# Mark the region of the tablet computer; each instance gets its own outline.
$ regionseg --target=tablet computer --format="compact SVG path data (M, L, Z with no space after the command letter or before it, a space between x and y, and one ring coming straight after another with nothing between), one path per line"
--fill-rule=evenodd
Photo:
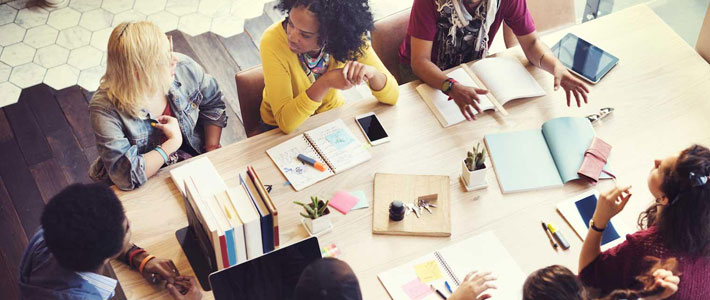
M569 33L551 48L552 51L562 64L572 71L591 83L597 83L618 63L619 59L613 55L576 36L576 35Z
M581 240L585 240L589 227L589 223L594 213L599 194L596 190L591 190L578 195L557 204L557 209L577 234ZM602 234L601 248L603 251L617 245L625 240L625 235L632 232L621 222L617 220L613 217Z
M215 299L219 300L224 299L277 300L285 300L294 299L294 290L302 271L312 262L321 258L321 253L317 237L311 237L294 244L278 249L259 257L210 274L209 280Z

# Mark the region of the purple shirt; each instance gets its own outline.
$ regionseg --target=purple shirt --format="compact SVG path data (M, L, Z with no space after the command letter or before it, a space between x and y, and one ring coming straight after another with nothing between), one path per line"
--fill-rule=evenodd
M412 37L433 42L437 32L437 21L440 16L437 7L436 0L414 0L411 12L407 33L400 47L400 62L404 64L410 64L411 50L410 42ZM488 33L490 46L495 36L503 21L505 21L515 34L519 36L530 34L535 30L535 26L527 8L525 0L499 0L501 3L494 20ZM436 53L431 53L431 57L436 57ZM432 52L435 52L436 47L432 47Z

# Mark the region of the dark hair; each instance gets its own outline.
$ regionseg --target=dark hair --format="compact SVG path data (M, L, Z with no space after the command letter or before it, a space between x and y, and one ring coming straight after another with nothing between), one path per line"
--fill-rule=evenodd
M658 219L656 219L657 205L653 205L639 215L639 224L640 228L647 228L656 225L665 246L671 250L695 256L710 256L710 204L710 182L700 185L694 184L698 178L710 175L710 149L699 145L692 145L681 152L674 166L665 171L660 189L669 200L669 204L662 211Z
M44 238L48 248L61 266L74 271L94 271L102 265L104 260L117 254L122 250L124 237L126 233L124 227L125 214L121 203L112 190L103 184L73 184L60 192L52 198L46 206L41 217L41 222L44 232Z
M295 289L295 300L362 300L361 292L358 280L353 271L348 264L340 260L333 258L324 258L313 262L303 270Z
M586 300L590 299L584 286L574 273L564 266L558 265L553 265L538 270L529 275L523 286L523 300L537 300L541 299L550 300Z
M325 45L324 52L331 54L334 59L342 62L350 60L356 60L364 54L363 47L367 39L367 32L373 29L373 17L367 0L279 0L275 8L287 14L295 7L302 7L306 8L314 14L319 23L319 28L318 33L320 45Z

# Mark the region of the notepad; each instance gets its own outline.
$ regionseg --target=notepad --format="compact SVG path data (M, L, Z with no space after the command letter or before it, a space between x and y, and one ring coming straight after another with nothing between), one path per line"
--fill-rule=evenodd
M345 191L340 191L331 198L329 202L329 206L330 206L342 213L347 214L358 202L360 200L356 197L350 194Z
M571 226L583 242L589 229L589 223L594 213L599 196L598 190L590 190L570 198L557 204L557 209ZM602 252L617 245L625 240L625 235L633 231L622 222L613 217L602 234L601 246Z
M596 134L590 122L586 118L576 117L562 117L549 120L543 124L541 129L534 129L519 131L490 134L483 136L501 189L503 193L533 190L548 187L561 186L565 183L580 178L577 172L582 164L585 152L589 147ZM602 174L599 178L606 179L611 178L606 174ZM611 172L608 162L604 167L607 172Z
M297 136L266 151L269 156L294 189L298 191L345 170L371 159L371 155L355 137L342 120L338 119ZM303 154L320 162L326 166L326 170L322 172L296 159L299 154Z
M490 93L483 95L479 95L480 102L478 106L482 111L495 109L507 114L502 106L509 101L517 99L524 98L544 96L545 92L520 62L515 57L494 57L482 59L474 63L470 68L464 64L448 73L447 76L456 80L460 84L472 87L487 89ZM415 88L444 128L461 122L466 119L453 99L448 101L448 96L442 93L437 87L433 88L424 82ZM473 109L474 114L478 113Z
M352 195L359 199L355 206L354 206L350 209L353 210L361 209L369 207L369 204L366 196L364 191L358 190L359 191L354 191L350 193Z
M378 274L379 279L393 300L428 299L440 299L435 294L428 296L417 292L424 292L420 284L431 284L441 290L445 289L444 281L448 281L453 289L457 288L468 273L475 270L480 271L490 271L499 278L494 282L499 288L486 291L496 299L522 299L522 286L526 276L497 238L492 232L486 232L423 256L410 262ZM433 265L439 270L441 276L437 275ZM428 282L422 282L422 275L426 280L433 279Z

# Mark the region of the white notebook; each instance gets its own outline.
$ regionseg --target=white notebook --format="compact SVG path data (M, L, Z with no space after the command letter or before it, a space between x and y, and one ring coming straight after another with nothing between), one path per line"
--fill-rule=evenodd
M429 254L405 264L378 274L379 279L393 300L418 300L422 299L437 300L441 298L434 292L423 287L432 285L446 296L450 296L445 287L444 280L449 283L453 292L470 271L490 271L499 278L494 282L498 288L485 291L493 296L493 299L522 299L522 287L526 276L494 234L489 231L462 241Z
M463 64L446 75L467 86L486 89L490 92L485 95L479 95L480 100L479 107L483 110L501 110L504 104L514 99L545 96L545 92L520 62L516 58L503 56L483 59L476 62L470 68ZM415 88L440 122L444 128L462 122L465 118L456 104L453 100L448 100L448 96L444 94L438 89L433 88L424 82Z
M293 188L298 191L324 179L371 159L371 155L362 143L358 141L342 120L339 119L308 131L274 147L266 151ZM324 173L309 165L303 163L296 158L301 153L322 163L326 168Z

